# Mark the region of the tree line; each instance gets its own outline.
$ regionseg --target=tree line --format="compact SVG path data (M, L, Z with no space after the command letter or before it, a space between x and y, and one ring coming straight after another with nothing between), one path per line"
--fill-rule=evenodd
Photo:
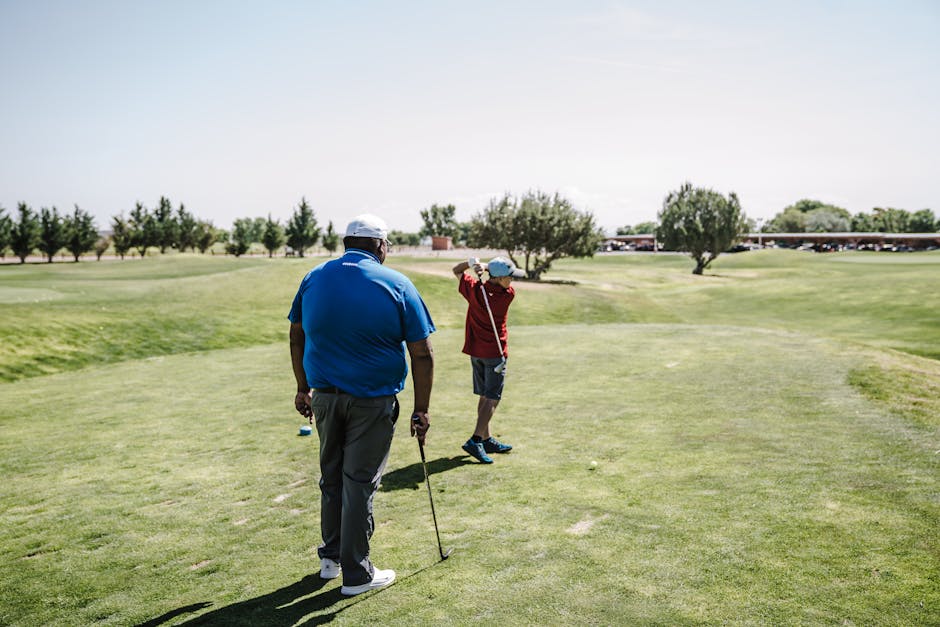
M770 233L836 233L840 232L891 233L927 233L940 232L940 220L931 209L923 209L912 212L904 209L875 207L869 212L859 212L853 215L846 209L816 200L802 199L786 207L760 227L755 220L748 220L748 230ZM617 228L616 235L650 234L655 233L659 223L652 221Z
M230 232L215 228L211 222L196 219L181 203L176 210L165 196L151 210L138 202L127 218L122 214L112 219L110 237L100 239L92 217L76 205L73 213L61 216L55 207L35 212L23 202L18 205L18 220L11 219L0 206L0 255L9 247L22 263L37 248L50 261L64 247L78 260L83 253L94 250L98 258L111 247L122 258L133 249L143 257L149 248L187 250L206 252L214 243L224 242L226 254L244 255L253 243L261 243L271 256L284 245L300 257L319 242L331 254L338 249L341 237L330 223L322 230L308 201L303 197L284 226L269 217L236 219ZM563 196L535 190L516 197L508 193L493 199L467 222L456 220L456 206L435 204L419 211L423 225L419 233L389 232L389 241L394 245L418 245L425 236L449 236L460 246L502 249L530 279L537 280L561 257L591 257L604 238L591 213L579 211ZM755 229L755 222L746 216L735 193L727 195L686 183L667 195L655 221L619 228L618 234L654 233L665 249L688 252L695 262L693 273L700 274L713 260ZM787 207L764 225L763 232L935 232L940 227L931 209L911 213L904 210L876 208L870 213L849 214L847 210L817 201L805 199Z
M217 228L209 221L198 219L181 204L175 209L168 197L161 197L152 210L138 201L126 217L123 212L111 219L111 235L101 236L93 216L76 205L72 213L62 215L55 206L35 211L24 202L19 202L15 217L7 214L4 208L0 206L0 259L10 250L24 264L27 257L38 251L51 263L55 255L65 249L78 261L83 254L93 251L98 259L110 249L122 259L133 250L143 257L150 248L156 248L163 254L170 249L206 253L215 243L224 243L226 253L238 256L245 254L253 243L261 243L271 256L285 244L299 257L319 242L331 254L338 249L340 238L330 221L325 230L320 228L313 210L303 197L284 226L271 218L241 218L234 220L231 232Z

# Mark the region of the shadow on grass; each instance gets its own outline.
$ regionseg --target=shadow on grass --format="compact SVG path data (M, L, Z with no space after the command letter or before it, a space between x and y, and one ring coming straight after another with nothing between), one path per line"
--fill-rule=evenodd
M179 624L194 626L217 626L248 625L283 626L302 624L319 624L333 621L338 612L359 601L362 597L345 606L327 614L311 616L309 620L301 621L309 615L326 609L349 597L342 596L338 586L314 596L309 596L323 588L329 581L321 579L318 575L308 575L296 583L259 597L220 608ZM143 623L137 627L156 627L183 614L193 612L212 605L211 603L198 603L171 611L159 617Z
M339 613L382 592L381 590L352 597L342 596L339 584L329 590L315 594L331 582L316 575L309 575L295 583L265 595L219 608L179 624L195 627L207 626L212 627L246 626L283 627L298 625L317 625L332 622ZM156 627L179 616L209 607L212 603L204 602L182 607L139 625L136 627ZM400 581L418 575L435 564L431 564L398 580ZM328 613L318 613L345 602Z
M424 481L424 475L421 463L417 463L398 469L383 475L380 490L385 491L391 491L405 489L417 490ZM461 466L473 463L467 455L456 457L436 459L428 462L428 474L431 475L452 470Z

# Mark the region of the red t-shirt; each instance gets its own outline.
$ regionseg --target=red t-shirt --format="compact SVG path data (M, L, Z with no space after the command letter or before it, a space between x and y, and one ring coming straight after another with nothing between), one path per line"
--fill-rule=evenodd
M495 339L492 325L480 287L481 282L466 272L459 279L458 290L469 303L465 326L465 341L463 352L474 357L483 358L501 358L499 347ZM486 282L485 286L487 297L500 338L504 356L508 357L506 321L509 307L514 297L515 292L512 286L505 288L493 282Z

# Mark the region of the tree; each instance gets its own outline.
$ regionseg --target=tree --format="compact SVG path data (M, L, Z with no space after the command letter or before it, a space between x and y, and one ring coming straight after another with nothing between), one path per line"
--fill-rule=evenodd
M917 233L921 233L934 232L940 228L937 224L936 217L931 209L923 209L917 211L912 214L908 225L910 232Z
M133 234L132 229L128 221L124 219L122 211L121 215L112 218L112 234L111 238L116 254L123 260L126 254L134 245Z
M795 208L791 207L776 215L770 222L772 232L785 233L802 233L806 231L806 214Z
M189 248L195 251L196 247L196 235L197 221L192 213L188 212L182 202L178 208L176 216L176 232L177 238L175 246L182 252Z
M111 245L111 238L107 236L100 236L96 241L94 245L94 251L96 256L96 260L99 261L103 255L108 249Z
M205 254L210 247L216 242L219 241L218 232L210 221L197 221L195 231L195 245L199 250L201 254Z
M256 242L263 243L264 233L268 226L268 220L259 216L258 218L251 219L249 232L249 236L252 243ZM269 218L270 220L270 213Z
M161 254L165 253L167 248L176 247L178 240L178 233L179 227L174 215L172 206L168 198L161 196L158 206L153 210L154 236L153 244L159 248Z
M488 207L471 219L471 233L467 245L477 247L491 247L505 250L515 265L524 269L528 278L538 281L544 272L548 271L555 260L566 257L592 257L603 237L595 222L592 214L577 212L568 200L557 194L551 196L540 191L530 191L517 200L508 194L499 199L492 199ZM514 257L519 253L525 262L521 265Z
M863 232L867 233L874 232L878 229L874 218L871 214L861 212L852 217L851 226L851 230L854 232Z
M145 257L147 248L156 244L157 236L155 222L153 217L147 208L139 202L137 202L134 209L130 212L129 223L132 247L137 249L141 257Z
M317 222L314 212L303 197L301 202L295 210L286 227L287 245L294 249L300 257L304 257L304 251L315 245L320 236L320 230L317 226Z
M817 200L807 199L802 199L786 207L782 211L772 218L768 224L769 230L779 232L842 232L850 230L852 223L852 216L846 209Z
M11 226L10 246L14 254L20 259L20 264L25 263L25 260L39 244L40 226L37 216L29 206L21 202L18 206L19 220Z
M322 238L322 245L328 252L330 256L339 248L339 236L334 229L333 222L330 220L326 231Z
M408 233L397 230L393 230L389 232L388 237L390 244L398 246L416 246L420 245L421 237L420 233Z
M423 226L419 234L425 236L455 237L458 233L458 224L455 218L456 208L452 203L445 206L441 206L433 204L429 209L420 210L420 214L423 222Z
M39 248L46 255L48 263L52 263L54 255L62 248L66 245L66 230L65 225L55 206L50 209L43 207L41 210L40 223L40 235Z
M5 259L6 251L11 241L12 223L12 219L6 215L6 210L0 205L0 259Z
M668 194L658 215L659 223L656 235L666 248L687 252L696 262L693 274L701 275L706 267L723 252L739 241L746 233L747 223L736 194L732 191L727 198L712 190L692 187L691 183L686 182L679 189Z
M283 229L278 221L272 220L271 215L269 214L262 234L261 241L269 253L269 258L273 257L273 253L286 243L286 237Z
M889 208L881 208L877 207L873 209L875 226L877 231L891 233L901 233L908 232L908 227L911 217L911 213L903 209Z
M851 226L851 218L827 209L817 209L806 213L805 232L846 232L850 230Z
M616 235L642 235L655 233L658 224L654 221L647 221L639 223L635 226L632 227L629 225L617 228Z
M229 240L226 245L226 253L239 257L248 251L252 242L251 240L253 227L253 220L250 218L234 219L233 228Z
M73 255L75 262L79 262L79 258L84 252L91 251L99 237L93 216L83 210L76 204L72 215L65 218L66 241L65 246Z

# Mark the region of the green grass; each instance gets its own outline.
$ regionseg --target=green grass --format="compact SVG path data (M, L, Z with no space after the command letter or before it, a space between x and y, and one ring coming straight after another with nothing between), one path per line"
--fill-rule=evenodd
M517 447L488 468L470 463L459 447L472 428L474 407L466 359L461 355L463 307L448 273L454 259L389 259L414 277L435 316L437 368L427 451L442 540L455 554L440 564L416 444L400 429L377 502L373 554L379 566L396 568L400 581L380 593L346 600L315 576L318 521L316 439L298 437L286 340L286 311L298 281L314 260L208 259L180 256L170 260L0 268L1 358L7 383L0 383L0 588L0 625L267 624L580 624L934 624L940 622L940 406L940 363L910 354L935 355L940 347L935 256L827 256L770 251L719 258L711 276L691 277L688 259L674 256L615 256L561 263L549 278L578 280L579 286L520 284L510 317L512 355L506 395L494 422L496 434ZM93 326L103 320L122 327L103 348ZM893 289L890 310L870 304L887 289ZM18 352L10 354L6 338L18 338ZM62 346L70 348L70 361L56 359Z

